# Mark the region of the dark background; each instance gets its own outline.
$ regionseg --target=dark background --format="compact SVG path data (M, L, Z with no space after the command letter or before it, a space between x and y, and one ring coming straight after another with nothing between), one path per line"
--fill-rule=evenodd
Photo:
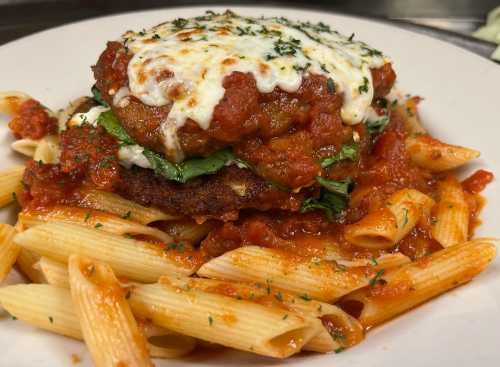
M185 1L171 0L147 0L141 1L119 0L0 0L0 44L4 43L40 30L82 19L127 11L176 6L203 5L263 5L288 6L344 13L378 18L384 21L394 22L401 26L432 35L453 42L485 56L493 50L493 46L456 34L468 35L483 23L487 12L500 4L500 0L369 0L277 1L211 1L189 0ZM418 24L448 31L442 32L435 29L423 28Z

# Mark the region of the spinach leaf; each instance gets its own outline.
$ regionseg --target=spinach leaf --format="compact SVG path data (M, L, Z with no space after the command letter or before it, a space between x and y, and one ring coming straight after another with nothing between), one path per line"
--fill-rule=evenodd
M119 141L124 144L129 145L134 145L135 141L129 136L127 132L120 123L112 111L107 111L100 114L97 120L98 125L102 126L108 133L114 137Z
M380 134L384 130L386 126L389 122L389 116L385 116L375 121L372 121L366 122L366 126L369 133L373 135L374 134Z
M323 187L330 192L336 194L340 195L342 197L347 198L354 182L351 177L347 177L342 180L330 180L316 175L316 181Z
M358 145L353 143L354 144L344 144L339 152L335 155L331 157L323 158L320 162L321 167L324 168L343 160L350 160L355 161L358 155L358 149L359 149Z
M142 154L146 157L155 173L164 177L168 179L181 182L181 174L178 166L165 159L155 152L145 148Z
M149 162L156 173L168 179L183 183L193 178L203 175L215 173L225 166L233 162L241 166L249 166L248 163L236 158L230 150L226 149L218 151L205 158L195 158L187 160L179 164L172 163L157 153L149 149L144 148L143 154ZM98 124L104 128L108 133L117 139L120 143L128 145L133 145L137 143L131 138L111 110L100 114L98 118Z
M93 95L93 99L99 104L105 107L109 107L108 103L102 98L102 95L99 89L94 85L91 89L92 95Z
M354 183L352 178L348 177L342 180L334 181L317 176L316 180L322 187L319 198L307 198L303 203L301 209L301 213L316 209L323 210L325 214L330 221L333 221L334 217L342 212L347 206L348 197Z
M213 174L236 159L233 153L229 149L224 149L216 152L205 158L196 158L184 161L179 165L180 173L180 177L179 181L183 183L195 177L208 174Z

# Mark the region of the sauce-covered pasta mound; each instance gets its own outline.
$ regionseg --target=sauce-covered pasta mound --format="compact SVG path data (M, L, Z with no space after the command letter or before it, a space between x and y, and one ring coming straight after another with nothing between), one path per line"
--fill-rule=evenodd
M12 116L9 126L16 140L12 149L31 158L26 164L0 173L0 204L4 206L16 199L22 206L16 227L0 225L0 281L15 263L34 282L45 282L49 285L19 285L0 289L0 302L14 316L51 331L85 340L97 365L151 366L150 356L172 358L192 352L199 339L266 356L285 358L303 350L337 353L362 341L365 331L475 277L496 256L492 239L472 239L483 203L479 194L494 177L482 169L460 181L453 171L479 156L476 150L442 142L429 135L418 117L419 97L404 95L394 88L396 76L389 57L351 36L343 36L328 25L277 18L250 18L231 13L210 13L190 19L178 18L138 32L128 31L118 40L109 42L93 67L95 79L91 97L80 97L56 114L23 92L0 93L0 111ZM175 338L177 343L154 345L153 338Z

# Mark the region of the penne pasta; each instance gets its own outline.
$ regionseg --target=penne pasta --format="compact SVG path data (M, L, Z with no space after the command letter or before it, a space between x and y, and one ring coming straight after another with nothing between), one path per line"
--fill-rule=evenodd
M75 255L70 255L68 262L68 267L71 296L80 324L84 340L89 350L96 367L113 367L119 365L144 367L153 365L150 359L145 337L140 331L125 298L125 294L109 265Z
M331 302L348 293L367 285L373 269L364 267L358 268L346 268L338 265L334 262L324 261L315 261L308 259L302 259L278 250L253 246L246 246L226 253L205 263L197 272L197 276L224 280L269 283L278 288L299 294L305 297L327 302Z
M0 288L0 304L14 317L31 325L51 332L81 340L83 340L80 324L74 308L68 283L68 289L44 284L19 284ZM148 343L152 357L161 358L174 358L183 356L193 350L196 345L196 339L184 335L180 335L159 327L150 323L140 322L139 327L147 339L151 339Z
M149 351L151 356L157 358L166 358L168 359L181 357L193 351L197 344L197 340L191 337L173 332L153 324L150 321L138 318L137 322L141 331L147 339Z
M432 224L432 237L439 242L443 247L447 247L461 243L468 239L469 227L469 208L466 201L464 192L460 183L455 177L449 177L438 184L438 190L439 200L435 212L435 217Z
M66 264L56 261L50 259L46 257L41 257L36 265L43 275L46 283L58 287L69 288L69 279L68 270Z
M35 153L40 142L40 140L35 140L28 138L24 138L14 141L11 145L11 149L15 151L28 157L34 157Z
M24 166L15 166L2 171L0 171L0 208L5 206L10 203L16 200L16 196L22 191L22 180L24 172Z
M97 229L92 229L72 224L57 222L52 222L36 226L18 234L14 237L14 242L23 247L60 262L67 262L68 257L73 253L85 256L89 256L108 263L119 276L143 282L154 282L162 275L166 273L176 273L188 275L196 270L196 262L186 258L186 261L180 260L178 254L165 251L162 246L127 238Z
M279 308L266 307L258 304L225 296L205 292L194 289L187 290L165 284L138 285L132 292L129 301L133 310L138 316L149 318L156 324L179 333L226 346L263 355L279 358L285 358L300 351L305 344L320 331L319 323L312 324L296 314L284 311Z
M420 120L417 109L418 104L422 98L419 97L413 97L406 100L403 104L399 104L393 108L393 112L399 114L404 120L405 126L408 132L412 136L419 135L428 133L423 127Z
M66 129L66 124L67 122L80 106L84 103L90 101L90 97L85 96L74 99L67 106L59 111L57 115L58 121L59 130L62 131Z
M16 91L8 91L6 92L0 92L0 112L8 115L12 115L16 114L21 104L32 98L25 93Z
M270 284L233 282L201 278L193 278L169 276L162 276L158 282L186 289L197 289L206 292L224 295L237 299L241 299L261 304L265 306L279 307L289 311L294 312L307 319L319 318L323 324L322 330L305 345L302 349L325 353L352 346L360 342L364 337L364 330L357 320L348 315L336 306L306 298L295 294L282 291L270 286Z
M0 302L5 309L14 317L27 323L48 331L78 339L82 339L82 335L78 319L74 311L70 293L68 289L55 287L50 285L42 284L18 284L0 288Z
M340 306L359 320L363 326L367 328L377 325L398 315L452 288L469 281L485 269L495 256L496 249L488 240L478 239L453 246L436 252L413 263L408 264L383 274L370 287L359 290L348 295L340 301Z
M39 140L33 155L33 159L38 162L42 162L48 164L55 164L59 163L61 152L59 145L59 140L58 136L54 135L48 135Z
M417 223L423 213L428 214L434 205L434 200L428 196L416 190L410 189L402 189L393 194L387 201L385 207L370 213L358 222L350 225L347 225L345 229L345 238L351 243L361 247L376 249L386 249L392 247L409 233Z
M427 135L421 135L414 137L410 137L406 139L406 149L414 163L419 166L434 172L439 172L454 169L463 165L471 160L478 158L480 154L478 151L460 146L446 144Z
M400 252L383 254L377 257L354 257L347 252L342 250L338 245L326 245L326 253L322 260L334 261L343 266L350 267L355 267L372 266L386 269L399 266L407 263L412 260Z
M10 271L16 260L19 254L20 247L14 244L12 240L15 234L15 230L12 226L5 224L0 224L0 282L2 282Z
M100 210L118 215L119 217L128 216L130 220L144 224L148 224L157 221L177 219L178 216L168 214L156 208L142 206L132 201L125 199L118 195L109 192L91 189L86 189L79 192L81 199L79 206L86 208Z
M45 283L46 281L44 276L38 268L37 264L40 259L39 255L31 251L24 248L21 248L17 258L16 264L20 271L30 280L35 283Z
M154 238L165 243L172 243L172 238L164 232L151 227L98 210L90 210L82 208L63 206L58 205L48 209L25 209L19 214L18 219L22 229L26 229L33 226L53 221L76 224L93 228L97 227L103 231L114 233L120 235L142 235Z

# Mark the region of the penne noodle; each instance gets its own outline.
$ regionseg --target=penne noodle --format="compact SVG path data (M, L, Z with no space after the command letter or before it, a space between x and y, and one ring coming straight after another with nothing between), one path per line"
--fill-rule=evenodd
M65 288L69 288L69 279L68 270L66 264L56 261L50 259L46 257L41 257L36 265L39 269L45 278L45 282L51 285Z
M2 282L10 271L16 260L18 256L20 251L20 247L14 244L12 240L16 232L13 226L5 224L0 224L0 282Z
M21 193L23 187L22 182L25 166L15 166L2 171L0 171L0 208L5 206L15 200L17 195Z
M195 261L179 259L180 254L172 253L157 245L124 237L97 229L92 229L73 224L57 222L52 222L36 226L16 235L13 241L18 245L60 262L67 262L69 256L74 253L84 256L89 256L108 263L119 276L143 282L154 282L162 275L168 273L176 273L184 275L189 275L195 271L197 265Z
M61 152L59 145L59 140L58 136L52 135L48 135L39 140L33 155L33 159L38 162L42 162L46 164L55 164L59 163Z
M0 304L14 317L36 327L55 333L77 339L83 340L80 323L73 307L70 290L45 284L19 284L0 288ZM142 322L138 325L146 338L151 339L148 344L151 356L159 358L176 358L188 354L196 345L196 339L177 334L149 323L146 328Z
M456 178L449 177L438 184L438 193L440 198L436 208L434 221L432 223L432 237L436 240L444 247L452 246L467 240L469 231L469 208L466 201L464 192L460 183Z
M133 221L144 224L148 224L156 221L176 219L180 217L174 215L168 214L158 209L151 207L144 207L132 201L123 198L116 194L104 191L91 189L86 189L79 192L81 199L79 206L86 208L100 210L112 213L122 217L127 216Z
M307 319L319 318L323 324L322 330L305 345L302 349L325 353L352 346L360 342L364 337L364 331L359 322L336 306L302 297L298 295L278 290L268 284L254 283L230 282L212 279L163 276L158 282L186 289L197 289L206 292L228 296L233 298L245 300L261 304L265 306L279 307L289 311L294 312Z
M25 93L16 91L8 91L6 92L0 92L0 112L8 115L12 115L16 114L21 104L32 98Z
M176 358L181 357L193 351L197 344L197 340L191 337L173 332L153 324L149 321L141 319L138 319L138 325L141 331L147 339L149 351L151 356L157 358Z
M339 266L334 262L324 261L315 261L299 258L278 250L254 246L245 246L226 253L205 263L197 272L197 276L224 280L269 283L278 288L302 295L303 297L315 299L326 302L332 302L356 289L366 286L374 270L370 267L350 268Z
M164 232L152 227L128 220L106 212L75 207L63 206L58 205L48 209L26 209L21 212L18 217L19 222L23 230L33 226L53 221L76 224L93 228L97 227L103 231L114 233L120 235L143 235L154 238L163 242L168 243L172 242L172 238Z
M20 271L30 280L35 283L46 283L45 277L39 269L37 264L40 259L39 255L31 251L21 247L19 254L17 258L16 264Z
M414 163L419 166L434 172L439 172L454 169L463 165L471 160L479 157L480 153L475 150L459 146L446 144L427 135L421 135L414 137L410 137L406 139L406 149Z
M133 310L138 316L149 318L156 324L176 332L214 343L267 356L279 358L285 358L300 351L303 346L321 330L319 323L310 323L303 318L293 313L287 312L279 308L273 308L242 300L192 289L183 289L165 284L138 285L132 292L129 301Z
M364 327L369 328L392 318L434 297L470 280L485 269L495 256L496 251L495 246L486 239L477 239L472 241L452 246L436 252L429 256L385 273L370 287L359 290L348 295L340 301L340 306L359 320Z
M82 339L82 335L78 319L74 311L70 293L68 289L60 288L44 284L18 284L0 288L0 302L5 309L14 317L27 323L48 331L78 339Z
M122 365L133 367L140 367L153 366L149 356L145 337L140 331L128 304L124 292L110 267L106 264L76 255L70 255L68 262L68 267L71 296L80 324L84 340L89 350L95 367L112 367Z
M429 213L434 204L434 200L428 196L416 190L410 189L402 189L390 196L386 203L386 207L380 209L370 213L358 222L345 226L345 237L348 242L358 246L373 249L387 249L392 247L409 233L417 223L423 213Z
M419 135L427 133L421 124L420 119L418 115L417 106L421 99L420 97L413 97L406 100L404 104L399 104L392 110L404 118L405 127L411 136Z
M28 138L24 138L14 141L11 145L11 149L28 157L32 157L34 156L38 146L40 142L40 140L35 140Z
M88 101L90 101L90 97L85 96L74 99L70 102L65 108L60 110L57 115L58 121L59 130L62 131L66 129L66 124L67 122L79 107L84 103Z

